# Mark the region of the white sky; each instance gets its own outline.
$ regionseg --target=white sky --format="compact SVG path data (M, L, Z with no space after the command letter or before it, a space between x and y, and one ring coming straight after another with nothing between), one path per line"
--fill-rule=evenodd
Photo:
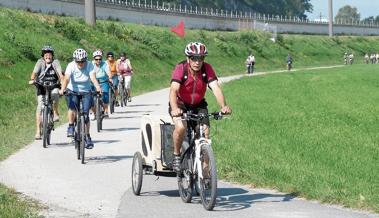
M370 16L374 16L375 17L379 15L379 0L333 0L333 17L335 17L337 13L340 8L346 5L349 5L357 8L359 13L360 13L362 19L366 18ZM313 12L314 13L310 14L307 13L308 19L313 20L320 17L320 12L323 18L328 18L328 4L329 0L311 0L310 2L313 6Z

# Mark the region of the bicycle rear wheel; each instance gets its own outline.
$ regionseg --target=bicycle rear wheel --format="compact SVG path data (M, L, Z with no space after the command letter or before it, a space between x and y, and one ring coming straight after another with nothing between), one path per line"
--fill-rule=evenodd
M181 165L181 172L177 174L179 175L177 177L178 181L179 193L183 202L187 203L191 202L192 198L193 185L192 172L189 167L192 166L190 157L190 153L186 153L183 158Z
M216 202L217 192L217 174L216 163L212 148L209 144L203 144L202 143L200 156L202 173L203 173L203 178L199 177L200 189L200 194L201 200L203 205L206 210L213 210L214 207Z
M101 118L102 114L101 110L100 106L101 107L100 97L98 95L96 98L96 116L97 128L97 132L100 132L101 128L101 124L102 120Z
M132 168L132 185L133 193L136 195L140 195L141 187L142 187L143 175L143 166L142 157L140 152L136 152L134 155L133 159Z
M85 127L84 116L82 116L84 115L80 116L81 121L80 130L81 128L80 143L80 149L81 163L84 164L85 156Z
M42 120L42 126L43 142L43 147L46 148L48 143L48 122L49 108L45 106L43 110L42 117L43 115Z

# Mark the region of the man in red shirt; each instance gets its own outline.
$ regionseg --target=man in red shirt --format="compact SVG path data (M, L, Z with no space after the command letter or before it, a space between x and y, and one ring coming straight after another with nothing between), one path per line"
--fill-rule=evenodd
M180 149L183 142L186 127L186 123L180 117L182 113L190 110L196 113L208 114L207 103L204 98L207 86L209 86L216 98L216 100L220 107L223 114L231 114L231 108L226 105L225 99L222 91L220 87L215 73L211 65L204 62L205 57L208 53L204 44L197 42L192 42L187 45L185 49L186 60L178 64L175 68L172 74L171 84L169 98L170 105L169 110L170 114L173 118L175 128L173 133L174 155L173 168L176 172L180 170ZM201 123L209 126L209 119L204 119ZM209 135L209 131L205 132L207 138Z

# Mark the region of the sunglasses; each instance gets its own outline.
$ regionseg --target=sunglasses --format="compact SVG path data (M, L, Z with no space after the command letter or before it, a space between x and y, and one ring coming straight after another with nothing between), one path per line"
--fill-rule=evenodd
M77 64L82 64L86 62L87 61L76 61Z
M191 56L190 59L195 62L198 61L204 61L205 57L203 56Z
M99 58L101 59L97 58L93 60L97 61L101 61L103 59Z

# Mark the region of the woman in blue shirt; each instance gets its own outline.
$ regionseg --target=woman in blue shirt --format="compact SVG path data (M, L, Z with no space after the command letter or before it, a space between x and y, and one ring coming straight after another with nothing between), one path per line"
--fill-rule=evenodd
M87 52L83 49L76 49L73 54L74 61L70 62L67 67L65 72L65 76L62 82L60 93L62 96L65 91L70 92L74 92L83 94L82 103L83 101L83 110L85 119L86 129L86 136L85 140L87 149L92 149L94 145L91 139L90 133L89 110L92 104L93 97L92 99L91 80L94 85L97 91L101 93L101 89L100 85L97 80L95 75L94 66L91 61L87 61ZM71 95L67 95L68 113L68 118L69 124L67 132L67 137L73 137L74 133L74 122L76 114L76 108L79 108L77 96Z
M102 98L104 114L105 117L108 117L108 113L109 95L109 82L113 82L108 78L111 78L111 76L109 68L107 62L103 61L103 54L101 50L97 50L93 52L93 61L96 78L102 90Z

